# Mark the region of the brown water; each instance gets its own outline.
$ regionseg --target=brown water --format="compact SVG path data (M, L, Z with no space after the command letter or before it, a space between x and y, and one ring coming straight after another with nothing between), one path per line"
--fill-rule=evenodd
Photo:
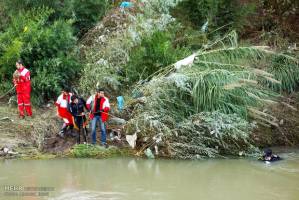
M8 160L0 162L0 178L1 192L0 199L41 199L64 200L148 200L260 200L299 200L299 150L294 150L288 153L279 154L285 159L275 163L267 164L258 161L247 159L232 159L214 160L194 161L160 160L149 160L129 158L118 158L98 160L94 159L66 159L44 160ZM49 187L55 190L48 193L28 193L28 187ZM29 195L26 197L18 197L15 195ZM13 189L7 186L19 186ZM50 195L42 198L41 195ZM39 188L35 190L44 190ZM15 190L13 194L11 190Z

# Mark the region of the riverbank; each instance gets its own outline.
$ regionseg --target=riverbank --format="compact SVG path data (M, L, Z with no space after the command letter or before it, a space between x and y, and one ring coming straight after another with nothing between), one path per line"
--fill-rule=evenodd
M33 158L36 159L45 159L59 157L91 157L98 158L109 157L119 155L126 155L135 154L128 147L123 140L115 141L108 140L109 148L106 148L98 146L84 145L76 145L76 138L69 136L62 138L58 137L57 134L61 125L61 121L56 116L55 108L51 106L32 110L34 114L33 118L26 117L25 119L19 119L17 108L4 105L0 105L0 149L2 153L0 158L18 158L29 159ZM88 135L88 142L90 142L90 135Z
M18 118L17 108L13 106L8 106L3 103L0 107L0 132L1 136L0 140L1 158L4 159L10 158L31 159L47 159L59 157L68 158L76 157L79 158L104 158L118 156L124 157L129 156L143 156L145 149L141 152L143 142L139 140L139 146L134 149L130 147L126 140L125 135L130 133L125 133L121 130L121 137L117 140L111 140L108 134L108 140L109 148L105 148L100 146L84 145L86 144L76 145L76 139L70 136L63 138L58 137L57 134L61 125L61 121L57 117L55 111L55 107L51 105L33 110L34 114L34 118L26 118L22 120ZM251 136L255 146L262 148L272 146L294 146L299 144L299 118L298 114L299 104L299 93L295 93L283 98L282 102L288 99L290 105L286 106L280 102L274 106L267 108L277 118L279 127L269 126L258 126ZM5 147L11 152L9 153L3 153ZM172 157L164 154L157 157ZM108 133L111 133L111 126L109 128ZM87 139L90 143L90 134Z

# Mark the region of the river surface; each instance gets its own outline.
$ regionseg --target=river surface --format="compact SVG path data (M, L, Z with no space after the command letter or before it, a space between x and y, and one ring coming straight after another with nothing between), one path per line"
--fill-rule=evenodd
M299 150L294 150L280 154L284 160L269 164L251 159L230 159L191 161L165 160L150 160L131 158L89 159L65 159L43 160L6 160L0 162L0 178L1 192L0 199L19 199L84 200L197 200L299 200Z

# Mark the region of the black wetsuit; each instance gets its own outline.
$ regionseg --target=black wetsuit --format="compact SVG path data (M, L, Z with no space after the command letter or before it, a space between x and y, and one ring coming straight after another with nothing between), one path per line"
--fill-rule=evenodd
M264 155L261 159L263 161L273 162L276 161L281 160L281 158L279 156L275 155L268 156L268 157ZM270 160L269 158L270 156Z

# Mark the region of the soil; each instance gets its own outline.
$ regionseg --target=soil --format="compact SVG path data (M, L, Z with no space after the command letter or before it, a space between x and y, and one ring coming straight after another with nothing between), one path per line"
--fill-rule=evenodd
M46 153L57 154L65 154L69 152L76 143L76 138L71 136L70 131L66 132L69 134L63 138L62 138L57 135L54 136L49 138L45 138L45 142L43 146L42 152ZM127 147L127 145L124 137L122 137L120 141L115 141L117 140L112 141L109 137L109 134L107 134L107 144L110 146L115 146L120 148ZM90 130L88 130L87 143L90 144L91 142L91 135ZM97 144L100 144L100 130L97 130ZM111 128L107 128L107 133L111 132ZM81 134L81 144L83 141L83 137Z
M33 109L34 118L26 117L23 119L19 119L18 114L17 107L13 106L11 107L2 103L0 106L0 150L6 147L15 152L18 152L18 156L25 157L35 157L40 154L51 154L60 155L68 153L71 148L76 144L76 138L69 135L63 138L62 138L57 135L63 122L56 116L56 109L54 105L43 108ZM110 141L109 134L114 130L122 127L107 125L107 141L108 145L113 145L121 148L126 146L126 142L123 136L119 142L118 140ZM97 130L97 144L100 144L100 130ZM88 143L90 143L90 132L87 137ZM81 136L81 142L83 142L83 136ZM75 129L73 133L77 133ZM70 133L69 129L67 133Z

